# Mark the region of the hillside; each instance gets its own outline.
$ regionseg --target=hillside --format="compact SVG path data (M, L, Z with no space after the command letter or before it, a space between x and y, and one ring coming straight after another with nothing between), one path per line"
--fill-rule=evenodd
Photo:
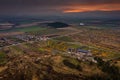
M95 63L88 61L85 62L72 57L73 56L68 56L68 54L64 54L67 48L71 46L73 46L73 44L70 44L63 42L50 41L52 40L45 42L44 42L26 43L21 44L18 46L5 47L0 51L0 55L2 55L0 59L1 62L0 67L0 80L40 80L89 80L105 80L109 79L114 80L119 80L120 76L118 75L120 74L118 68L119 67L114 66L114 64L111 65L107 62L102 61L101 59L96 57L96 59L98 62L99 63ZM65 48L61 47L64 45ZM4 54L5 53L7 54Z
M79 26L73 25L68 27L56 28L47 27L43 27L39 25L40 26L35 26L19 28L15 28L5 34L5 32L1 33L0 44L0 80L53 80L119 80L120 78L120 64L119 39L120 41L119 34L119 29L110 27L109 29L103 26L102 27L94 26Z
M70 26L69 25L65 23L59 22L55 22L51 23L47 23L47 27L48 26L55 28L62 28Z

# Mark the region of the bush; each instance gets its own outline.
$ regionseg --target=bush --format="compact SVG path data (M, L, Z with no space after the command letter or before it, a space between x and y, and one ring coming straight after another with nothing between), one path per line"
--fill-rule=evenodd
M68 60L63 60L64 65L68 66L69 68L76 69L80 71L82 70L81 66L78 64L76 65L72 63Z
M120 78L120 72L118 67L114 65L111 65L109 61L104 62L106 61L104 61L100 58L96 57L95 59L97 60L98 64L97 64L99 68L100 66L100 69L104 72L108 74L111 79L112 80L119 80Z
M0 53L0 64L4 64L6 59L4 58L6 57L5 53L1 52Z

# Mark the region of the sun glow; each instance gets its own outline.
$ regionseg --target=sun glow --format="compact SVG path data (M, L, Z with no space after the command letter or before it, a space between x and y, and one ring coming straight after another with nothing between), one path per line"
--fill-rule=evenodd
M108 4L105 4L101 5L87 5L89 6L85 5L87 6L79 5L75 5L67 6L67 9L65 9L64 8L63 13L76 13L80 12L93 11L113 11L120 10L120 5L118 4L112 4L106 5Z

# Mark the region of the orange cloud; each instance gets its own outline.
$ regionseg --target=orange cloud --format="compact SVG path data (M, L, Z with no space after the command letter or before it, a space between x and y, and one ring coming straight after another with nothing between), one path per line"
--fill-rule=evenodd
M101 5L75 5L67 6L67 9L65 9L64 8L63 13L75 13L79 12L92 11L99 11L97 10L102 11L111 11L120 10L120 5L118 4L103 4Z
M79 12L83 12L83 10L75 9L73 10L66 10L62 12L67 13L72 13L75 12L73 13Z

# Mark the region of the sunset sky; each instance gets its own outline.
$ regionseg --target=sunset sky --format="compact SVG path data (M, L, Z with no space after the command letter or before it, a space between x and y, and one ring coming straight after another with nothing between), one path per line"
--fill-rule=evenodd
M66 13L76 13L81 12L98 11L112 11L110 12L116 11L120 11L120 0L0 0L0 15L11 15L9 14L14 15L14 14L17 15L22 15L26 14L31 15L48 14L57 13L55 14Z

